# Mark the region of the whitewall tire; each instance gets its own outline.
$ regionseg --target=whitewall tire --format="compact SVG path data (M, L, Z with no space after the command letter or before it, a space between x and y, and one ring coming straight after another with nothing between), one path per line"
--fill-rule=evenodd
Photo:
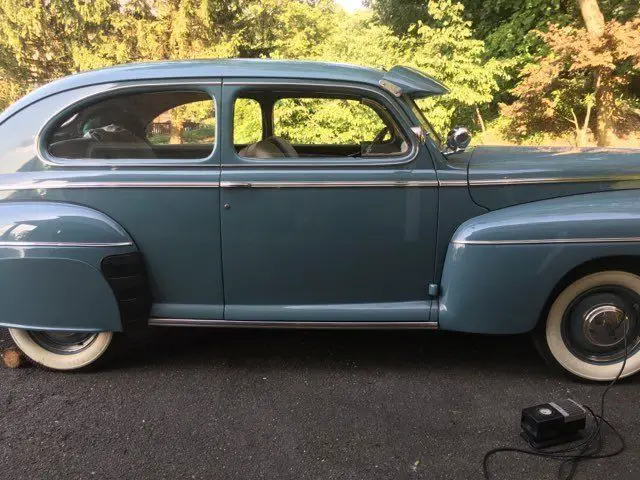
M539 343L545 356L571 374L584 379L596 381L612 381L620 371L625 355L625 336L627 361L621 377L626 377L640 371L640 277L632 273L621 271L603 271L584 276L568 285L556 298L551 306L543 329L539 332L543 337Z
M92 365L104 355L112 343L114 336L112 332L89 333L73 332L33 331L11 328L9 332L12 339L16 345L25 355L31 361L36 364L52 370L69 371L81 369Z

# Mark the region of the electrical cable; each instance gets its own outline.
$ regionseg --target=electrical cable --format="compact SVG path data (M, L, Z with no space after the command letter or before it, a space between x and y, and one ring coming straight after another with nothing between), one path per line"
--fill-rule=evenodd
M483 459L483 472L485 480L491 480L488 468L488 460L497 453L515 453L558 460L562 460L558 470L558 480L571 480L574 476L580 462L597 459L609 458L620 454L625 450L626 444L623 437L605 417L605 404L607 394L619 380L623 373L626 366L628 354L627 336L629 329L629 323L626 317L626 328L624 334L624 357L621 367L616 376L606 387L600 398L600 413L596 414L589 406L583 405L590 414L595 426L590 432L586 439L575 445L560 449L539 449L530 443L532 450L513 447L503 447L495 448L487 452ZM618 440L619 446L613 451L601 454L604 444L602 425L606 425ZM568 473L563 477L563 474L568 465Z

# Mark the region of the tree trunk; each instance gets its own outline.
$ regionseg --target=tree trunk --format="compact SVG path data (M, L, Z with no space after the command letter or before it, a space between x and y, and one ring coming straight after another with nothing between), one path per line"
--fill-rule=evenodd
M598 0L578 0L582 16L584 20L586 28L589 34L595 37L600 37L604 34L605 28L605 19L599 7Z
M481 127L482 132L485 133L486 131L485 124L483 118L479 109L478 105L475 105L475 110L477 117L478 122L480 127Z
M588 138L588 124L590 113L590 108L589 108L586 115L583 128L581 127L574 109L571 109L572 116L573 118L572 122L575 128L575 139L576 147L581 148L586 146Z
M183 137L182 137L184 126L184 120L176 119L172 119L171 123L169 144L183 144Z
M615 106L613 87L613 73L606 69L600 69L594 72L595 93L596 121L596 137L598 146L609 146L613 121L613 114ZM592 36L598 38L603 36L605 32L605 20L597 0L578 0L582 16L588 33Z
M596 73L595 103L597 111L596 122L596 133L597 145L603 147L611 144L611 135L613 128L613 119L615 108L615 102L613 84L613 74L608 70L602 69Z

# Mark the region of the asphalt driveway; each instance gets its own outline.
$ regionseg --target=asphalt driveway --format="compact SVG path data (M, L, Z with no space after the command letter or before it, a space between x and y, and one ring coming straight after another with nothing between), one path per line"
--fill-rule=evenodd
M493 337L446 334L438 332L378 332L151 329L124 340L108 369L90 373L72 374L49 373L35 368L0 369L0 471L5 479L260 479L480 479L483 452L499 445L523 445L517 436L521 407L568 396L595 406L602 390L599 386L572 381L546 368L526 337ZM618 386L609 397L609 417L625 436L629 447L621 457L583 464L576 478L640 479L640 376ZM557 464L534 458L502 455L491 464L496 478L527 479L555 479ZM0 348L8 346L5 331L0 336Z

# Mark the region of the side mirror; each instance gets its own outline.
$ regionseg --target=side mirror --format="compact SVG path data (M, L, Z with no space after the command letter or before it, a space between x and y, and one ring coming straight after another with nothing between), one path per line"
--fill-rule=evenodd
M463 127L454 127L449 133L447 137L447 144L448 150L445 154L450 154L460 152L465 150L469 145L471 141L471 135L467 128Z

